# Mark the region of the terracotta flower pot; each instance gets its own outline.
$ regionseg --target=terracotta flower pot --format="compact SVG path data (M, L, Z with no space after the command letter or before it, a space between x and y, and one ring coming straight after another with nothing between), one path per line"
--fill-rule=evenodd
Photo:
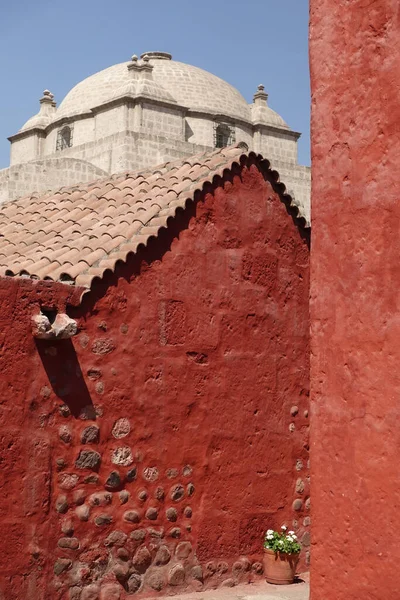
M264 548L264 572L267 582L280 585L289 584L293 583L299 558L299 553L291 554L283 553Z

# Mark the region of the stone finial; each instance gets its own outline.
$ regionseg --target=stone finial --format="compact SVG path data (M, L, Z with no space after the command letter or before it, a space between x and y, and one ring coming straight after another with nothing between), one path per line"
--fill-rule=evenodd
M264 85L260 84L259 86L258 84L257 92L254 94L253 101L256 105L263 105L267 104L268 96L269 95L265 92L265 88Z
M133 55L130 62L127 67L131 73L135 74L135 78L143 77L148 79L152 78L153 65L150 64L150 57L147 55L142 55L140 62L137 56Z
M40 102L41 104L44 103L54 104L54 96L49 90L45 89L43 92L43 96L40 98Z

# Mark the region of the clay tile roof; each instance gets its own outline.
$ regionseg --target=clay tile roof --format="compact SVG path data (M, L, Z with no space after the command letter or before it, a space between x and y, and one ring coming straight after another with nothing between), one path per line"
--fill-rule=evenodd
M21 276L58 281L88 288L95 277L101 277L107 269L114 269L117 261L123 261L142 244L146 244L150 237L156 236L161 228L167 226L167 220L206 184L212 184L216 175L223 176L225 171L230 171L235 163L238 167L251 157L257 161L259 168L269 172L269 163L260 156L247 152L246 144L240 144L209 153L158 166L147 172L134 172L115 175L102 180L39 195L35 193L0 206L0 276ZM299 211L297 216L302 219L305 226L309 225ZM280 182L279 193L285 194L284 186ZM290 196L285 196L288 204L292 203ZM276 182L276 174L272 171L272 180Z

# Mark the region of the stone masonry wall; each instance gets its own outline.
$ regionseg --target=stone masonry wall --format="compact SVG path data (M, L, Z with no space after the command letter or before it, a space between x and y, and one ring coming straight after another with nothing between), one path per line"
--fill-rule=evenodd
M254 166L177 214L148 246L97 284L78 307L79 291L69 286L6 278L0 281L0 344L3 366L0 388L0 416L6 427L0 439L0 453L4 484L0 487L3 570L0 576L0 595L9 600L124 600L138 593L145 596L234 585L261 575L263 534L267 527L278 527L284 522L296 529L304 545L304 559L309 545L308 384L308 242L278 197ZM35 343L30 333L30 316L41 306L65 310L65 303L72 305L67 312L79 322L79 334L71 340Z
M91 181L103 177L108 173L96 167L92 164L82 160L61 156L58 158L46 159L24 163L0 171L0 204L11 199L27 195L34 192L43 192L52 189L56 189L64 186L73 185L79 182Z
M163 136L124 131L101 139L57 152L44 159L18 165L0 171L0 203L4 201L25 195L35 191L43 191L94 179L103 175L117 173L127 170L134 170L151 167L161 163L212 150L211 146L202 146ZM293 195L304 212L309 216L310 190L310 169L275 157L273 151L270 155L263 153L278 171L287 188ZM242 139L244 135L243 130L238 139ZM165 119L170 118L166 112ZM248 143L248 136L244 136ZM82 123L87 124L85 119Z

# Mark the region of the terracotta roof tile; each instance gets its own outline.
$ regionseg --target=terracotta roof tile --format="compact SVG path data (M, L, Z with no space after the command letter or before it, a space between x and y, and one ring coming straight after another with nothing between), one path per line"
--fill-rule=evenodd
M168 162L151 170L119 174L104 179L43 194L34 193L2 206L0 212L0 275L29 276L33 278L48 279L70 283L89 288L95 277L102 277L107 269L113 270L118 261L123 261L142 244L146 245L150 237L156 236L162 227L166 227L169 217L174 216L178 207L185 207L187 201L207 183L212 183L215 176L231 170L235 162L239 165L247 160L248 155L242 144L174 162ZM262 169L269 170L269 163L260 156L252 155Z

